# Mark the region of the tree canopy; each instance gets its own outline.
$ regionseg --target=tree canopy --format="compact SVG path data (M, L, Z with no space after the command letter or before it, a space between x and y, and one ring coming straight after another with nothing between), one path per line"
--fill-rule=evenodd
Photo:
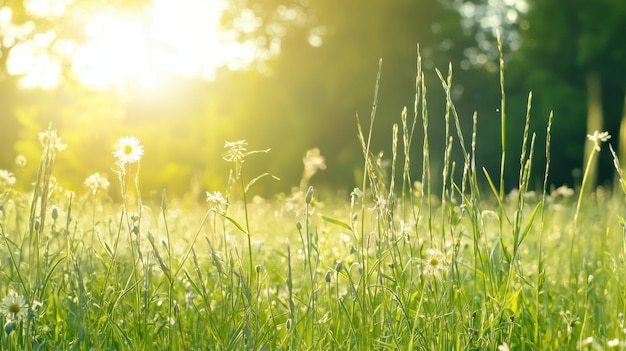
M17 153L30 160L24 174L36 172L37 133L52 124L70 147L59 156L58 167L67 174L62 181L70 188L79 188L88 174L110 170L112 164L111 145L122 135L137 135L145 145L146 155L142 162L143 186L152 191L162 188L181 194L198 186L218 189L225 186L228 165L222 159L224 141L247 139L250 149L272 149L269 154L250 158L245 167L250 174L269 172L283 179L279 182L263 181L257 187L265 191L287 191L300 182L305 152L318 146L329 167L314 180L350 188L355 185L354 173L362 164L356 132L356 118L369 119L379 58L383 64L373 150L390 156L392 124L399 122L402 108L414 105L417 51L418 43L425 69L433 160L440 159L446 143L443 139L445 99L435 68L446 75L450 62L453 69L453 96L463 127L469 134L474 111L478 112L478 163L495 173L499 160L500 103L495 34L497 28L503 34L509 99L509 148L518 153L528 90L534 91L533 128L542 137L550 109L555 111L553 162L557 164L550 181L573 184L572 169L581 168L587 116L587 89L585 72L598 72L602 86L602 104L606 117L606 129L617 136L624 97L624 49L619 40L624 37L626 6L614 1L526 1L521 5L510 2L433 0L322 1L248 0L229 1L212 8L213 2L52 0L9 1L0 5L2 120L0 168L10 169ZM79 61L82 48L93 48L94 42L111 44L100 61ZM11 58L19 57L22 44L34 45L38 51L30 65L17 65ZM201 23L203 18L215 18L214 11L223 11L217 29ZM109 78L109 85L89 85L89 77ZM419 167L422 153L416 144L411 163ZM97 76L97 63L118 68ZM39 84L27 84L33 72L39 72ZM512 166L506 179L517 179L517 170ZM609 179L611 172L601 173L601 179ZM203 4L193 13L191 4ZM225 46L208 46L215 40ZM217 56L232 53L228 60Z

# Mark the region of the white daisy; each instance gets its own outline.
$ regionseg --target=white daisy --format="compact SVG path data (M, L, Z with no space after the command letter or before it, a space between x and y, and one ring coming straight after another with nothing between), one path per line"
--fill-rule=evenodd
M114 146L115 150L113 154L119 162L124 163L135 163L139 161L143 155L144 151L143 145L141 145L140 141L137 137L133 136L126 136L118 139Z
M0 313L5 315L12 320L16 320L22 318L26 315L28 309L28 305L24 297L12 290L10 290L6 297L2 301L0 304Z
M222 211L223 207L224 207L228 205L228 201L223 197L222 193L218 191L213 193L211 193L207 191L206 194L206 201L210 204L213 209Z
M427 249L427 257L423 260L425 272L429 274L434 276L439 274L447 269L447 257L440 251L435 249L429 248L431 249Z

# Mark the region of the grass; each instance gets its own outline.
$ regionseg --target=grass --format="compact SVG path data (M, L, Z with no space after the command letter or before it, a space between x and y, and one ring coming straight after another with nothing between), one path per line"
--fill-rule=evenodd
M536 192L529 186L536 140L529 130L531 98L529 94L517 189L505 195L503 181L505 154L497 183L487 171L477 168L474 152L479 133L476 129L476 114L470 142L466 142L450 93L453 69L439 76L447 96L444 168L440 175L430 171L430 144L425 84L418 54L415 106L410 117L406 107L391 132L392 150L390 169L369 147L376 118L376 96L367 125L357 119L364 169L362 184L348 195L330 191L321 193L307 184L316 171L324 166L319 150L307 154L303 179L298 190L268 199L249 196L249 188L269 173L252 179L245 174L244 159L270 150L248 151L244 141L226 143L225 159L233 164L227 190L207 193L208 204L163 196L159 201L142 202L140 162L117 162L123 202L113 202L104 195L108 184L96 176L84 194L67 192L54 183L53 166L61 142L53 130L44 131L42 157L32 193L14 191L5 173L0 190L0 307L6 323L0 337L1 350L373 350L517 350L626 349L624 318L626 293L626 244L624 228L624 194L611 194L601 188L576 195L573 189L548 185L551 118L547 128L545 175L542 188ZM410 153L421 148L423 155L421 178L412 179ZM460 148L464 157L462 165L451 161L451 149ZM506 125L504 89L502 93L502 126ZM596 138L594 153L603 151L601 138ZM414 138L420 128L425 136L419 143Z

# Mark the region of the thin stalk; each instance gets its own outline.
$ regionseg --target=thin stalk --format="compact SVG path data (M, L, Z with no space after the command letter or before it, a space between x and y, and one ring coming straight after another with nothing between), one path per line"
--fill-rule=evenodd
M546 194L547 194L548 179L550 164L550 152L551 130L553 117L553 113L551 110L546 131L546 147L545 152L546 160L542 196L541 221L538 240L538 271L536 285L535 297L536 311L534 315L535 319L535 323L534 324L535 328L534 332L537 345L541 347L541 337L539 325L539 313L542 304L541 297L541 288L543 284L543 257L542 253L543 243L542 237L543 237L545 213Z
M310 338L310 345L312 345L314 341L315 335L314 329L316 316L315 281L315 272L313 266L313 260L312 251L313 247L312 242L312 233L310 229L310 205L312 201L313 193L313 187L310 185L305 196L305 227L307 240L306 247L306 251L308 262L309 275L311 287L310 304L310 309L311 315L309 316L310 326L308 334Z
M365 235L365 222L366 208L364 198L361 204L361 246L362 266L363 273L360 277L362 290L361 303L363 304L361 310L362 314L361 318L363 323L368 319L368 315L366 306L367 296L366 282L368 274L367 253L369 245L368 244L369 240L366 240ZM375 86L374 97L371 114L367 140L364 146L364 174L362 184L362 188L364 195L367 184L368 174L371 162L370 155L370 151L373 128L378 102L378 98L379 84L382 72L382 59L380 59Z
M172 272L173 266L171 247L171 241L167 217L166 212L166 192L164 188L162 195L161 210L166 234L167 246L168 264L168 268L169 272ZM168 315L170 319L174 318L173 314L174 292L174 277L172 277L171 273L167 275L168 279ZM173 328L169 327L168 330L168 344L170 348L173 346Z
M249 277L248 281L252 284L254 268L252 251L251 236L250 228L248 207L247 200L247 193L243 178L243 170L240 170L239 175L242 192L243 198L244 216L247 241L248 248L249 270Z
M499 194L502 199L504 195L504 174L506 154L506 96L504 86L504 62L502 44L501 38L499 32L497 38L499 53L499 57L501 97L501 105L500 109L501 115L501 156L500 175Z
M584 195L590 171L595 155L597 152L595 148L592 148L588 161L586 165L580 189L574 216L572 237L570 249L570 259L573 253L574 243L576 239L578 219L583 196Z

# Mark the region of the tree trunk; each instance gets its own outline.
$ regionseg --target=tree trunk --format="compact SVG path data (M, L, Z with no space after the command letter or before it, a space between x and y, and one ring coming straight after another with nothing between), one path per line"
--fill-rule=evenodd
M587 134L593 135L595 131L603 132L602 92L600 74L596 71L589 71L586 78L587 88L587 105L588 109L587 126ZM598 159L597 154L589 165L589 167L586 189L594 191L597 185ZM586 141L584 155L583 172L585 171L584 167L587 167L588 161L593 149L594 145L591 141Z

